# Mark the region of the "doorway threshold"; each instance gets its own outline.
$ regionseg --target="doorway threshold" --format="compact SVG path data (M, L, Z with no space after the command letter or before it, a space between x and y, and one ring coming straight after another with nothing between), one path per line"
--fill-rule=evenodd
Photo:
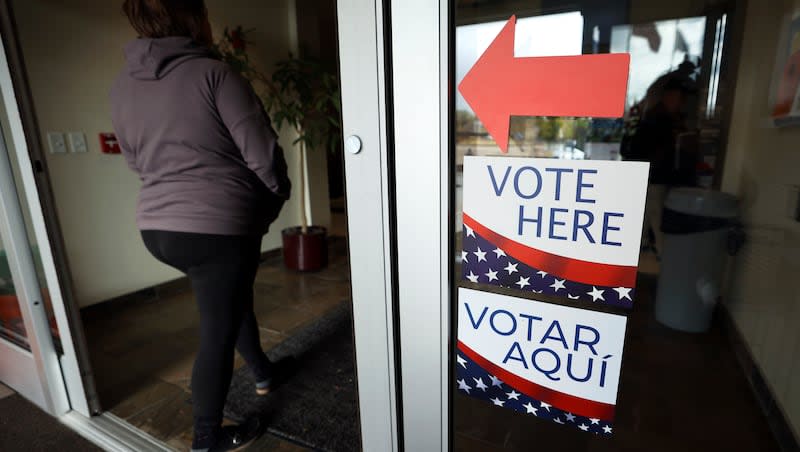
M169 446L143 431L138 429L111 413L104 413L100 415L88 418L75 411L71 411L59 418L60 422L104 450L112 452L174 452L178 450Z

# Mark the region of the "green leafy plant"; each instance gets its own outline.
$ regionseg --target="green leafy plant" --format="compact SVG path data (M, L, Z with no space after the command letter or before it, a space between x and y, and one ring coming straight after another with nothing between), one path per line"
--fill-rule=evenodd
M325 69L322 63L316 60L290 57L286 60L280 61L276 64L277 68L272 75L273 92L263 98L266 109L271 112L273 120L279 128L286 124L299 132L295 143L304 143L306 147L312 149L322 147L334 152L341 143L341 124L340 119L341 105L338 78Z
M299 58L290 54L287 59L277 62L275 71L268 76L253 65L247 53L248 37L253 30L246 30L239 26L233 29L225 29L221 38L213 48L220 58L250 81L277 129L287 126L294 130L297 136L293 143L298 146L300 154L300 190L302 230L305 234L308 229L305 201L305 166L307 150L323 148L334 153L341 144L341 100L338 76L328 70L321 61L310 58Z
M538 117L536 120L536 124L539 130L538 135L539 139L549 143L555 141L560 135L563 121L561 118L551 117Z

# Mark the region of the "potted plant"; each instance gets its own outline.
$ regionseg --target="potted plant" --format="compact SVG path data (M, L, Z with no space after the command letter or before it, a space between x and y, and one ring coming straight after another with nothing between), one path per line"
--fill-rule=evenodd
M311 271L320 269L327 265L327 232L325 227L310 225L307 216L305 195L308 188L305 171L308 150L324 148L333 152L341 143L341 127L340 116L341 108L339 84L336 76L325 68L324 64L314 59L293 57L290 53L289 58L278 62L275 71L268 77L258 70L251 64L247 54L247 35L251 30L244 30L240 26L232 30L226 28L220 41L216 44L215 49L222 59L238 71L252 83L277 129L287 125L293 129L297 136L293 143L299 149L300 157L298 184L301 213L301 225L282 230L284 263L288 268L301 271Z

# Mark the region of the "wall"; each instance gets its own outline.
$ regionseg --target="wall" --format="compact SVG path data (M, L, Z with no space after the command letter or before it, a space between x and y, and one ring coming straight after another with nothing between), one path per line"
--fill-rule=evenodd
M336 27L337 17L336 0L296 0L297 48L297 54L303 57L308 57L320 60L330 72L338 75L338 39ZM309 153L308 176L310 216L314 224L329 226L331 219L330 203L329 174L337 169L343 170L342 164L335 164L344 161L340 149L338 153L331 154L329 149L312 149ZM333 177L343 178L340 174L333 174ZM328 163L334 163L330 168Z
M111 131L108 109L108 88L123 65L122 46L135 36L121 10L122 0L13 0L13 5L43 139L47 131L84 131L89 143L89 152L85 154L46 155L78 303L86 306L177 278L178 273L156 262L143 247L134 220L139 181L127 168L121 157L100 154L97 133ZM224 26L241 24L246 28L255 28L250 57L268 71L277 60L287 57L290 51L292 0L275 0L267 2L240 0L208 0L208 5L215 34L219 35ZM294 195L264 241L263 250L280 247L280 229L299 223L299 200ZM296 181L299 175L298 155L292 148L293 136L287 131L280 131L282 145L286 151L292 179ZM327 197L321 197L313 192L310 197L315 202L327 202Z
M800 328L800 292L796 283L800 270L800 224L788 218L789 186L800 184L800 127L777 129L768 126L768 101L782 21L793 8L800 12L800 1L780 1L772 2L748 1L746 18L722 189L741 197L749 243L735 261L729 273L726 302L733 319L795 432L800 439Z

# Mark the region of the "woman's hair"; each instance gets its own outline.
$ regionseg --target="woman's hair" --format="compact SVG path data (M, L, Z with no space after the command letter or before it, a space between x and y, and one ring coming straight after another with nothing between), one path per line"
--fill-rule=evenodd
M125 0L122 7L132 26L141 37L152 38L159 38L175 36L189 37L200 43L203 39L204 28L207 17L207 12L204 0Z

